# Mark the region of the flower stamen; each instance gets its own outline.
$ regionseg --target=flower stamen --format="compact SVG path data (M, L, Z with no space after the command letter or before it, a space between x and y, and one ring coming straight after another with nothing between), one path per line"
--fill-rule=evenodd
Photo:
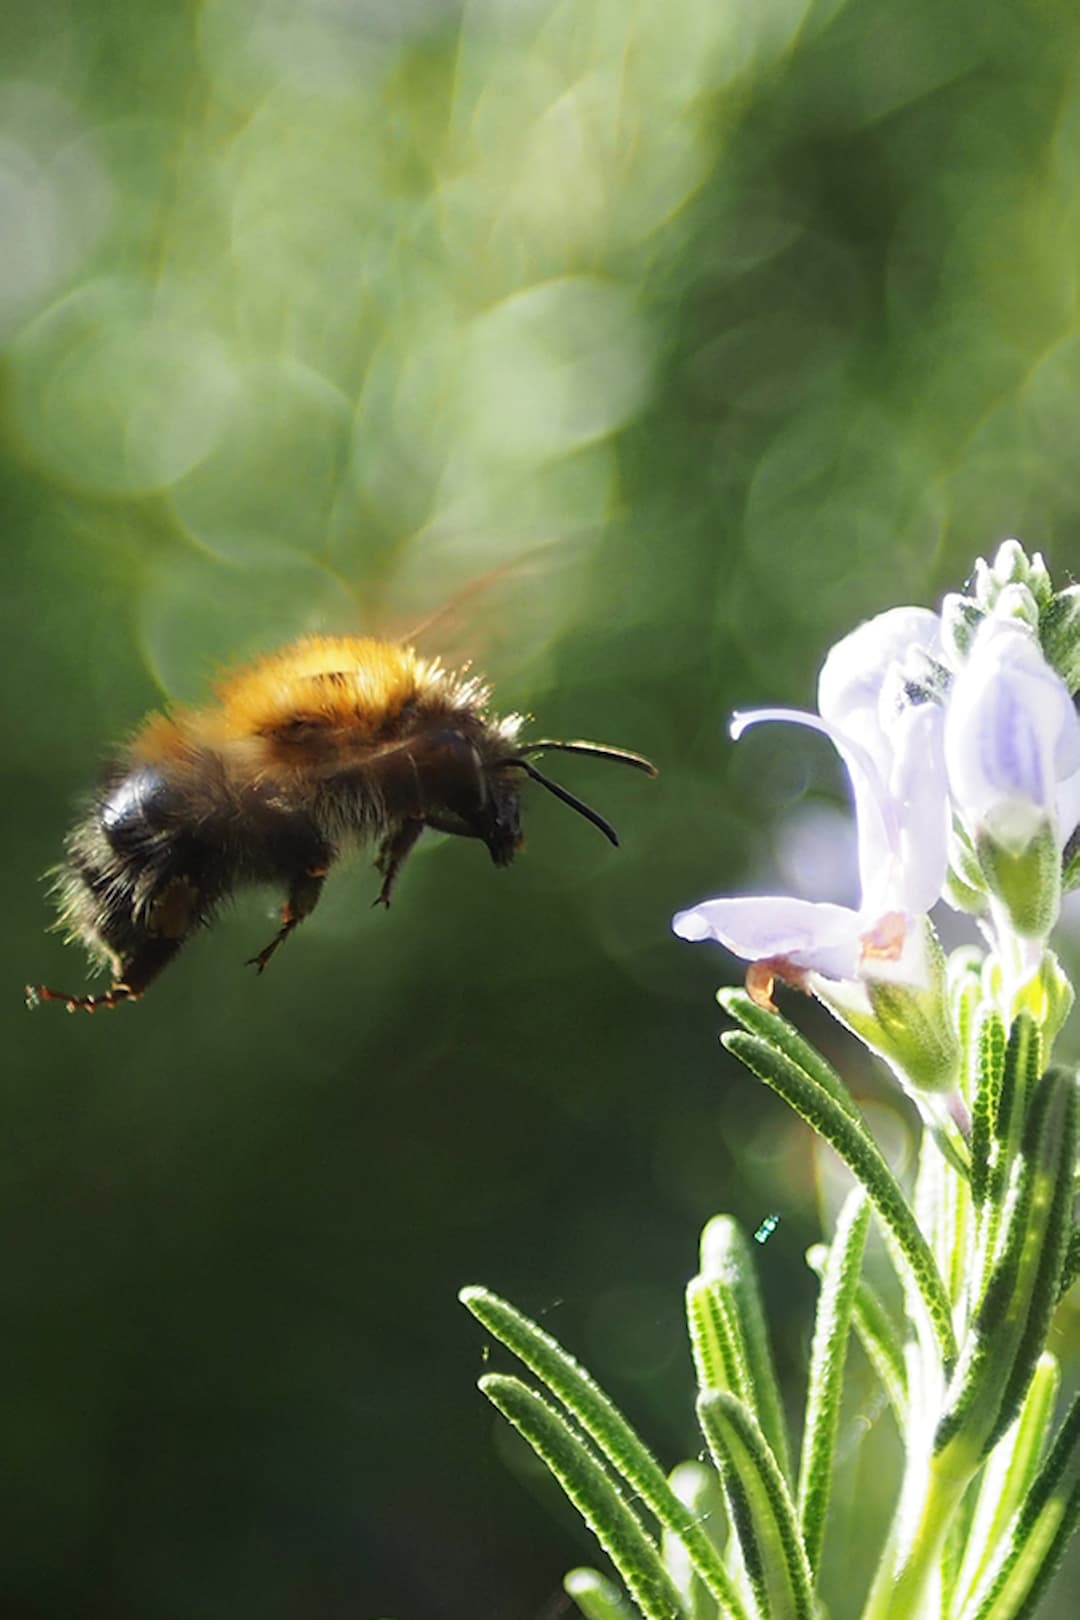
M907 920L903 912L891 911L884 914L870 930L860 936L861 961L897 961L902 957L907 931Z
M773 996L776 980L805 994L810 994L807 969L795 963L788 957L779 956L751 962L745 976L745 988L752 1001L764 1011L778 1012Z

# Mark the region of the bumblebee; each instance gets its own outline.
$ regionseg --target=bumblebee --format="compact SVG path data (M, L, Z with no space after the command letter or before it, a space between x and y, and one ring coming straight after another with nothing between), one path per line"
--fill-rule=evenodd
M408 646L373 638L308 636L223 677L210 704L151 715L106 768L96 792L66 840L64 861L53 874L60 929L113 975L110 990L93 996L27 986L28 1003L51 999L88 1012L137 1000L233 893L251 885L274 885L286 891L279 929L250 962L261 973L284 941L316 907L331 865L352 846L374 844L381 887L373 904L388 907L403 865L425 828L482 841L497 868L508 866L521 846L522 777L539 784L617 843L615 831L599 813L542 773L532 761L545 752L581 753L656 774L651 762L632 752L584 741L520 740L524 717L490 712L491 691L478 677L452 671Z

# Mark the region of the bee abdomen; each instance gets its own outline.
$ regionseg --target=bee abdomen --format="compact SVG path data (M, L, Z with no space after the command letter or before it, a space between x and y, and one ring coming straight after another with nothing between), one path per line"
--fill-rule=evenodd
M196 926L207 920L223 889L211 844L178 829L185 810L182 791L151 767L140 767L129 772L109 774L95 800L67 838L67 861L58 873L57 888L61 925L96 957L108 961L119 979L154 976Z
M168 829L171 813L176 814L178 795L160 772L147 765L131 771L104 786L102 794L95 808L94 815L103 838L116 854L141 853L161 839Z

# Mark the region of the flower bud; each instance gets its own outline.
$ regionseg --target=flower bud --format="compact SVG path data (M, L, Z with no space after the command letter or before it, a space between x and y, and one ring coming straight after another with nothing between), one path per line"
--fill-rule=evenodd
M982 880L1015 933L1028 937L1045 937L1057 917L1061 892L1061 850L1080 817L1080 723L1065 685L1044 657L1038 641L1023 620L993 618L985 621L950 693L945 726L945 760L954 808L977 858ZM973 873L963 866L957 875L968 888L977 889Z
M991 565L978 558L974 570L974 595L980 606L994 611L1000 594L1010 585L1021 585L1027 588L1040 607L1049 601L1052 587L1047 569L1040 553L1036 553L1029 559L1023 547L1018 540L1010 538L1001 543Z
M1042 955L1036 972L1015 993L1011 1010L1014 1017L1022 1012L1029 1013L1039 1029L1043 1045L1044 1061L1048 1061L1052 1046L1068 1015L1075 998L1071 984L1054 953L1047 949Z
M1080 586L1073 585L1053 596L1042 615L1040 629L1043 650L1048 662L1060 676L1071 695L1075 695L1080 688Z
M952 668L959 669L965 661L970 651L979 628L987 614L970 597L950 592L943 599L941 609L941 638L945 657Z
M1014 620L1024 625L1033 632L1037 633L1039 626L1039 607L1033 594L1026 584L1018 583L1009 583L998 595L994 608L994 617L1004 620Z

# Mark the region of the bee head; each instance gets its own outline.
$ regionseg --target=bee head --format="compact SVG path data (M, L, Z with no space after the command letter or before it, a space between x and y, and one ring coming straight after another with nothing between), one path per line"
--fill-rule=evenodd
M460 732L446 730L428 737L424 763L425 781L437 802L426 804L424 819L427 825L441 831L481 839L498 867L508 865L521 845L521 787L514 773L521 772L598 828L613 845L618 845L617 834L609 822L590 806L544 774L532 762L532 757L545 751L581 754L622 763L655 777L655 767L640 755L590 742L546 739L527 744L513 754L498 753L486 761L477 742Z

